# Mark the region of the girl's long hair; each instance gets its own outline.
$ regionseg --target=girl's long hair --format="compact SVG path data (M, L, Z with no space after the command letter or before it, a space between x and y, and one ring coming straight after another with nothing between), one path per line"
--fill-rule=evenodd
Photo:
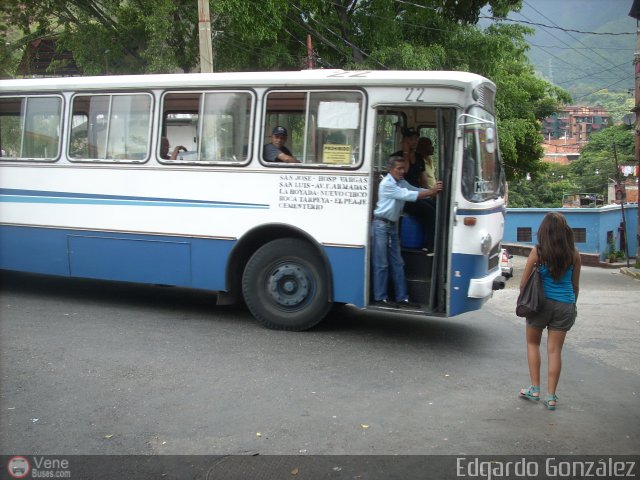
M542 221L537 234L539 263L546 265L550 274L554 279L559 280L573 262L576 251L573 232L562 214L555 212L550 212L545 215Z

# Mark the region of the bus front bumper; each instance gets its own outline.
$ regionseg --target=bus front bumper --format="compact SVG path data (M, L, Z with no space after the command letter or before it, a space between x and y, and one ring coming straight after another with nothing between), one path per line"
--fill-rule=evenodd
M501 274L501 272L498 268L494 273L478 279L471 279L469 284L468 295L469 298L485 298L491 295L493 290L499 290L504 288L506 280Z

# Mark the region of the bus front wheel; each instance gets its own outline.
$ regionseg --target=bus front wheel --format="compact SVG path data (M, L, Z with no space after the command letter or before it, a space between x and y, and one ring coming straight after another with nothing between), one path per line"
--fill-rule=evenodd
M243 274L242 283L243 295L246 303L253 316L270 329L297 331L309 329L321 321L333 305L329 299L329 288L324 266L316 249L305 241L289 238L273 240L260 248L250 257Z

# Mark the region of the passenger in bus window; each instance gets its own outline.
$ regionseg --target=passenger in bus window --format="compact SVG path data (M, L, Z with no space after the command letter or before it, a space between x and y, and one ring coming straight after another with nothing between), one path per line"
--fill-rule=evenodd
M427 137L420 137L418 140L416 150L417 154L423 158L425 168L424 175L426 182L425 188L433 188L437 182L435 168L433 161L434 147L431 139Z
M264 145L263 152L263 157L266 162L273 162L299 163L299 161L290 151L285 145L288 135L287 129L281 126L277 126L272 130L271 143Z
M374 301L375 305L395 308L399 307L416 309L420 308L420 304L413 302L409 299L406 277L404 271L404 264L401 254L398 227L399 217L406 202L415 202L428 196L436 194L440 190L436 191L413 186L403 178L405 171L405 162L402 156L391 156L388 162L388 173L380 183L378 191L378 200L374 213L374 218L372 226L373 246L373 267ZM389 273L394 286L396 302L392 302L388 297L388 291Z
M422 188L428 188L426 184L426 178L424 175L425 169L424 160L417 150L418 140L418 134L416 130L412 128L405 128L403 132L402 150L394 153L393 156L402 156L406 164L404 178L412 185Z
M173 160L177 159L177 157L180 151L187 151L187 148L181 145L175 147L170 155L169 153L170 147L170 143L168 137L162 137L160 147L160 157L163 159L169 159Z
M425 233L425 241L424 248L433 252L435 234L436 208L435 197L442 189L442 182L437 182L433 176L432 185L429 185L429 179L426 173L425 155L433 155L433 146L429 138L419 139L417 131L412 128L408 128L403 131L403 150L393 154L404 158L406 171L404 179L414 186L426 189L432 189L433 195L415 202L405 203L404 212L414 217L421 225ZM425 139L431 148L425 148ZM422 149L418 148L422 139ZM433 175L433 169L429 170Z

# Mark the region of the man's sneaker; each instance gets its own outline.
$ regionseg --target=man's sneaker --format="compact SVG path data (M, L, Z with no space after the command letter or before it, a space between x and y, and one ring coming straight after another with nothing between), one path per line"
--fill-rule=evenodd
M409 301L411 300L407 299L400 302L399 301L399 306L402 308L415 309L420 309L421 307L420 303Z
M388 299L384 299L382 300L378 300L373 303L374 305L379 307L394 308L398 308L398 304Z

